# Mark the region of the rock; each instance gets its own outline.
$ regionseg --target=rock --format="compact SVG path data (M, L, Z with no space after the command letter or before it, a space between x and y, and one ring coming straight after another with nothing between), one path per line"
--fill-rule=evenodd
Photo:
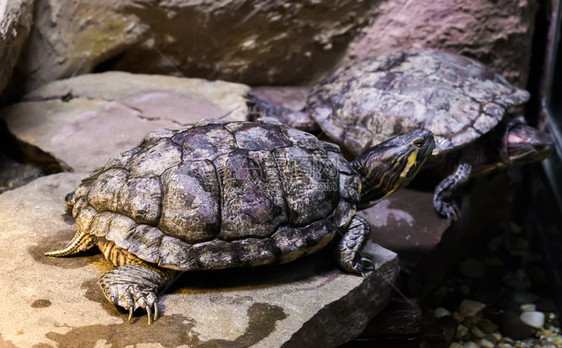
M487 348L494 348L495 346L496 345L492 342L484 338L483 338L478 341L480 346L480 347Z
M84 172L93 170L105 164L110 157L136 146L148 131L160 128L179 128L203 118L245 119L247 110L244 97L250 89L244 85L224 82L153 75L137 75L119 72L83 75L75 78L53 82L25 96L25 101L0 109L0 116L7 124L9 130L17 139L46 157L56 160L63 169Z
M495 324L495 323L488 319L484 318L479 318L477 324L480 329L484 332L488 334L487 336L492 335L497 332L499 326Z
M0 193L26 184L44 175L43 171L39 168L33 165L17 161L9 157L4 154L0 153Z
M449 0L441 1L423 0L419 1L400 0L383 2L377 7L373 23L349 45L344 61L346 64L392 49L401 50L412 47L434 48L475 58L494 68L519 87L525 87L529 71L536 2L532 0L481 0L468 2L460 0Z
M535 311L537 306L533 304L523 304L520 306L520 310L523 312L531 311Z
M487 335L479 328L477 327L472 327L470 331L472 335L478 338L485 338L483 337Z
M438 319L443 317L450 316L451 314L451 312L445 308L441 307L439 307L434 310L434 317Z
M296 110L300 110L306 107L306 101L310 88L306 87L290 86L261 86L259 87L252 87L252 92L258 97L275 105L279 105Z
M512 339L521 340L531 337L534 333L534 329L522 322L519 316L516 312L510 310L506 310L501 315L499 324L501 333L506 336Z
M469 329L465 326L461 324L459 324L457 328L456 334L456 338L459 339L460 339L464 337L469 333Z
M371 321L360 336L361 339L367 339L376 340L377 337L413 337L420 333L422 326L422 312L415 299L391 298L389 305Z
M458 312L463 316L466 317L475 317L480 311L486 307L486 305L480 302L475 301L467 299L464 299L460 304Z
M149 347L176 346L183 343L192 345L273 347L282 346L337 346L358 335L372 317L386 305L398 270L396 254L369 242L366 252L374 258L376 269L368 278L341 272L330 259L328 250L287 264L257 268L186 273L159 299L159 307L163 315L148 328L146 316L135 319L133 324L127 323L127 313L119 311L105 299L98 284L98 278L113 267L97 252L66 258L48 258L44 253L62 246L74 235L75 225L65 209L64 196L78 184L83 174L61 173L40 178L27 185L0 195L0 243L3 248L0 270L0 290L3 294L2 307L9 319L0 321L1 345L20 347L43 346L138 346Z
M380 203L358 213L370 222L372 232L370 237L372 241L398 253L403 271L408 273L417 268L420 260L432 251L439 244L444 233L450 225L446 219L442 219L435 213L432 202L433 193L406 188L396 192Z
M227 80L254 84L285 84L306 81L333 64L341 55L354 34L372 18L375 2L347 0L335 2L314 1L304 4L298 1L216 0L190 1L173 0L162 2L123 0L104 3L94 3L84 0L68 2L60 0L41 0L37 2L36 19L30 38L30 43L20 67L28 91L53 80L105 69L156 74L169 74Z
M521 313L519 317L520 318L522 322L531 327L538 329L540 329L544 327L545 319L545 314L541 312L535 311L526 311L522 313Z
M30 31L33 19L33 0L11 0L9 1L4 1L0 3L0 93L2 92L12 77L13 70L20 56L20 53L25 43Z

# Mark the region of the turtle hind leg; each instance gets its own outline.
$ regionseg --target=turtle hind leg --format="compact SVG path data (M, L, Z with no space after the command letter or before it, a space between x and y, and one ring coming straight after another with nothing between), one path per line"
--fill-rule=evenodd
M434 206L437 212L450 220L454 221L460 216L460 211L455 199L462 187L466 184L470 177L472 168L471 164L465 163L461 163L457 168L455 172L444 179L436 186L433 199Z
M276 119L285 124L293 128L312 133L314 133L320 130L319 126L317 124L308 113L302 110L294 110L281 106L272 104L266 101L261 99L250 92L246 96L246 103L248 107L248 121L255 121L260 118L269 117Z
M343 269L349 272L362 274L364 277L369 268L367 265L372 265L372 262L369 257L362 253L362 249L366 242L371 230L370 225L364 218L355 215L349 225L345 234L339 243L338 254L338 262Z
M85 251L95 246L94 240L90 234L84 232L79 229L71 241L62 249L50 252L45 253L46 256L55 257L62 257L71 255L76 254L80 252Z
M147 311L149 324L158 317L157 300L157 294L173 282L176 271L159 267L152 263L146 261L129 252L125 249L119 247L112 241L105 239L98 239L97 245L107 259L114 264L116 268L104 274L100 279L100 285L105 296L110 302L129 311L129 322L131 319L134 311L138 308L142 308Z
M147 313L149 326L158 316L157 294L172 282L176 271L158 268L147 263L140 262L137 264L128 264L120 266L115 269L104 274L100 279L100 285L105 296L112 303L129 311L129 320L130 322L134 311L138 308L143 308Z

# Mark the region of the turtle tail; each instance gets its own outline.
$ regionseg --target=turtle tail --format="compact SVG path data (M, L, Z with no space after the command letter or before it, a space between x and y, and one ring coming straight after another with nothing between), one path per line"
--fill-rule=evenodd
M45 253L46 256L55 257L62 257L72 255L92 248L95 244L91 235L79 229L71 241L63 248L59 250L54 251Z

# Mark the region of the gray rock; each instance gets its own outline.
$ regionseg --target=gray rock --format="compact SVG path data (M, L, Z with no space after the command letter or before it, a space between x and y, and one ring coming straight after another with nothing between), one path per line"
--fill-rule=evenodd
M69 2L61 0L38 0L36 18L30 38L30 43L20 64L28 91L53 80L90 72L102 62L107 69L158 74L179 74L255 84L279 84L307 80L333 63L341 54L358 29L369 21L376 2L348 0L335 2L315 1L304 4L298 1L216 0L191 1L173 0L162 2L123 0L98 3L82 0Z
M0 92L2 92L10 80L13 71L30 31L33 18L33 0L12 0L8 1L3 1L0 5Z
M400 50L415 47L434 48L475 58L494 68L510 81L520 87L525 87L528 76L535 17L536 1L518 0L501 0L497 1L483 0L472 1L452 0L439 1L425 0L417 1L399 0L382 2L377 8L372 24L350 44L344 62L348 63L392 49Z
M233 120L240 120L246 118L247 110L244 98L250 88L244 85L224 82L153 75L136 75L120 72L85 75L74 78L53 82L27 95L23 102L0 109L0 116L17 139L27 145L32 150L38 149L34 155L54 158L63 169L87 172L105 164L110 157L136 146L147 132L160 128L176 129L200 119L224 117Z
M343 273L334 266L327 250L285 265L184 274L161 298L159 305L164 315L147 328L145 317L138 318L132 325L127 322L127 314L120 312L104 298L97 283L100 276L113 267L99 254L88 253L82 256L60 259L44 257L44 253L62 246L73 236L75 225L65 209L64 196L78 184L84 174L63 173L40 178L27 185L0 195L0 242L3 248L0 270L0 290L3 295L3 309L9 319L0 321L1 345L23 347L47 345L68 346L84 345L91 346L111 345L116 346L141 345L145 347L177 346L181 345L274 347L279 346L337 346L358 335L369 321L387 302L398 271L396 254L370 242L366 251L375 259L376 271L368 278Z

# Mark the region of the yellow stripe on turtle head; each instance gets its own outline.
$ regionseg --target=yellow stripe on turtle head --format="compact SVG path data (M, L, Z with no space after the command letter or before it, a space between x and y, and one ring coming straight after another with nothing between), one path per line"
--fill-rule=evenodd
M418 150L414 150L408 157L407 159L407 163L404 169L401 173L400 176L403 178L407 177L411 167L415 164L416 160L417 160Z

